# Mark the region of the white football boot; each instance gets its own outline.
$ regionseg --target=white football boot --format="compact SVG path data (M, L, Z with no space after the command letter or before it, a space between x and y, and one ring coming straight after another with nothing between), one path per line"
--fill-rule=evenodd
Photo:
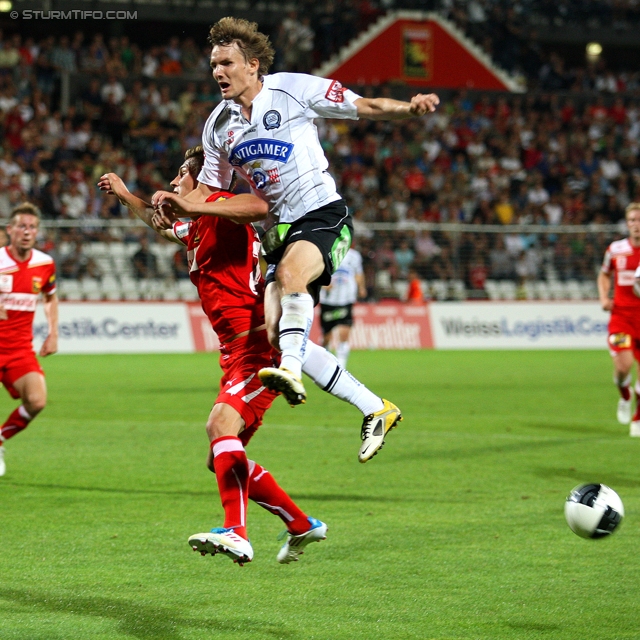
M617 409L617 419L620 424L627 424L631 421L632 413L631 409L632 401L631 399L627 400L620 398L618 402Z
M253 559L253 550L249 541L236 534L233 529L227 528L214 528L208 533L195 534L188 539L189 546L195 551L199 551L203 557L209 553L212 555L221 554L230 557L233 561L241 566Z
M308 520L311 526L309 530L303 534L295 535L285 532L287 539L277 555L277 561L282 564L287 564L299 560L299 556L304 553L304 549L310 542L317 542L326 539L326 533L328 528L326 524L309 516Z
M6 465L4 459L5 451L4 447L0 444L0 477L5 475L6 471Z
M635 420L630 423L630 436L633 437L640 437L640 420Z
M383 398L383 408L379 411L365 417L361 429L361 434L362 444L359 451L358 458L361 463L365 463L374 456L382 447L384 443L386 434L397 425L398 422L402 421L402 414L397 406Z
M286 368L267 367L260 370L258 375L263 385L270 390L282 393L288 403L293 407L306 402L306 391L301 380Z

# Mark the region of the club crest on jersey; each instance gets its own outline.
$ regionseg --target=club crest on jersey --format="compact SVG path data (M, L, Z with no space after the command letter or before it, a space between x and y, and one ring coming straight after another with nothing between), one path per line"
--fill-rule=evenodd
M9 274L0 274L0 293L9 293L12 291L13 281L13 276Z
M37 294L41 293L42 287L42 279L39 277L33 277L32 280L32 293Z
M344 103L344 94L345 89L339 81L333 80L326 93L325 98L330 101L337 103Z
M262 189L266 186L269 181L268 177L266 173L260 169L255 169L252 174L252 178L255 188Z
M262 159L272 160L284 163L288 161L294 146L292 143L277 140L257 138L257 139L245 142L235 147L229 156L229 161L233 166L237 166Z
M623 270L626 268L627 258L626 256L618 256L616 260L616 265L618 269Z
M281 121L281 115L278 111L274 110L270 110L265 113L263 120L263 124L266 130L270 130L279 128Z

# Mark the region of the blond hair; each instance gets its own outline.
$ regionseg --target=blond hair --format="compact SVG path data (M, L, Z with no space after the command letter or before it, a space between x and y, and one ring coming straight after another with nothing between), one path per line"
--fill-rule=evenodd
M236 43L246 62L256 59L259 61L259 76L267 73L273 61L275 53L267 35L258 31L257 23L232 17L226 17L221 19L210 28L209 41L212 46L220 45L227 46Z
M13 222L16 217L21 214L25 214L32 215L36 217L40 220L41 218L41 214L40 210L37 206L29 202L25 202L18 205L11 211L10 218L10 222Z
M625 209L625 217L627 217L630 212L636 210L640 211L640 202L631 202Z

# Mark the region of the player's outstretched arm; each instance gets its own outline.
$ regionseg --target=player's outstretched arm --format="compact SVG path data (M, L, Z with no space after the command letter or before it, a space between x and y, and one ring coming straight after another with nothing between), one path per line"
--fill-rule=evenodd
M604 311L611 311L613 307L613 301L610 299L609 294L611 286L611 276L608 274L601 271L598 275L597 280L597 285L600 303Z
M58 298L56 293L51 294L44 294L44 310L48 325L48 334L43 343L39 352L40 357L45 357L53 354L58 351Z
M163 226L158 224L158 217L155 212L153 206L130 192L120 177L113 173L108 173L101 176L97 186L103 191L116 196L120 202L130 210L146 224L161 235L169 240L182 244L175 236L170 228L170 224Z
M377 120L399 120L422 116L435 110L440 101L436 94L418 94L412 97L410 102L401 101L389 98L358 98L354 103L357 109L358 118L363 118Z
M191 217L203 215L209 215L227 218L239 224L244 224L258 221L264 219L268 213L268 204L260 198L250 194L239 194L232 198L218 200L214 202L206 202L206 198L220 189L213 189L201 183L197 187L183 198L176 194L164 191L157 191L152 198L152 203L156 210L167 211L178 217Z

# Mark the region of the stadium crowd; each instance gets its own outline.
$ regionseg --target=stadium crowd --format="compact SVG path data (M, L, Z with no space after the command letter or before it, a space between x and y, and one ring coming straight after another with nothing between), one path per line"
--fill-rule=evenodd
M487 280L592 280L609 238L601 234L563 234L553 230L559 225L618 223L628 202L640 199L640 102L633 93L587 98L578 91L569 94L471 95L463 92L444 100L434 117L400 123L325 121L317 123L335 180L354 212L358 247L363 252L370 296L395 295L394 281L418 278L430 281L462 281L466 290L482 295ZM6 218L11 208L26 198L40 205L45 219L70 222L68 228L48 229L43 248L57 257L63 279L105 276L84 249L88 242L140 244L139 228L90 224L94 221L123 221L128 215L115 198L102 196L94 187L100 175L111 170L123 176L130 190L144 198L169 184L182 160L184 150L199 143L203 124L220 96L210 78L206 53L190 39L176 39L144 52L125 37L106 41L99 35L87 40L80 34L70 39L49 37L40 43L15 35L3 38L0 53L0 121L4 135L0 166L0 218ZM140 247L148 266L144 269L139 255L131 275L147 280L163 273L180 279L187 276L183 258L172 258L170 274L157 268L148 248ZM418 230L421 223L499 224L502 234ZM71 101L62 114L59 76L63 69L73 73ZM526 223L548 226L549 234L509 233L509 226ZM372 230L370 223L387 223L389 230Z

